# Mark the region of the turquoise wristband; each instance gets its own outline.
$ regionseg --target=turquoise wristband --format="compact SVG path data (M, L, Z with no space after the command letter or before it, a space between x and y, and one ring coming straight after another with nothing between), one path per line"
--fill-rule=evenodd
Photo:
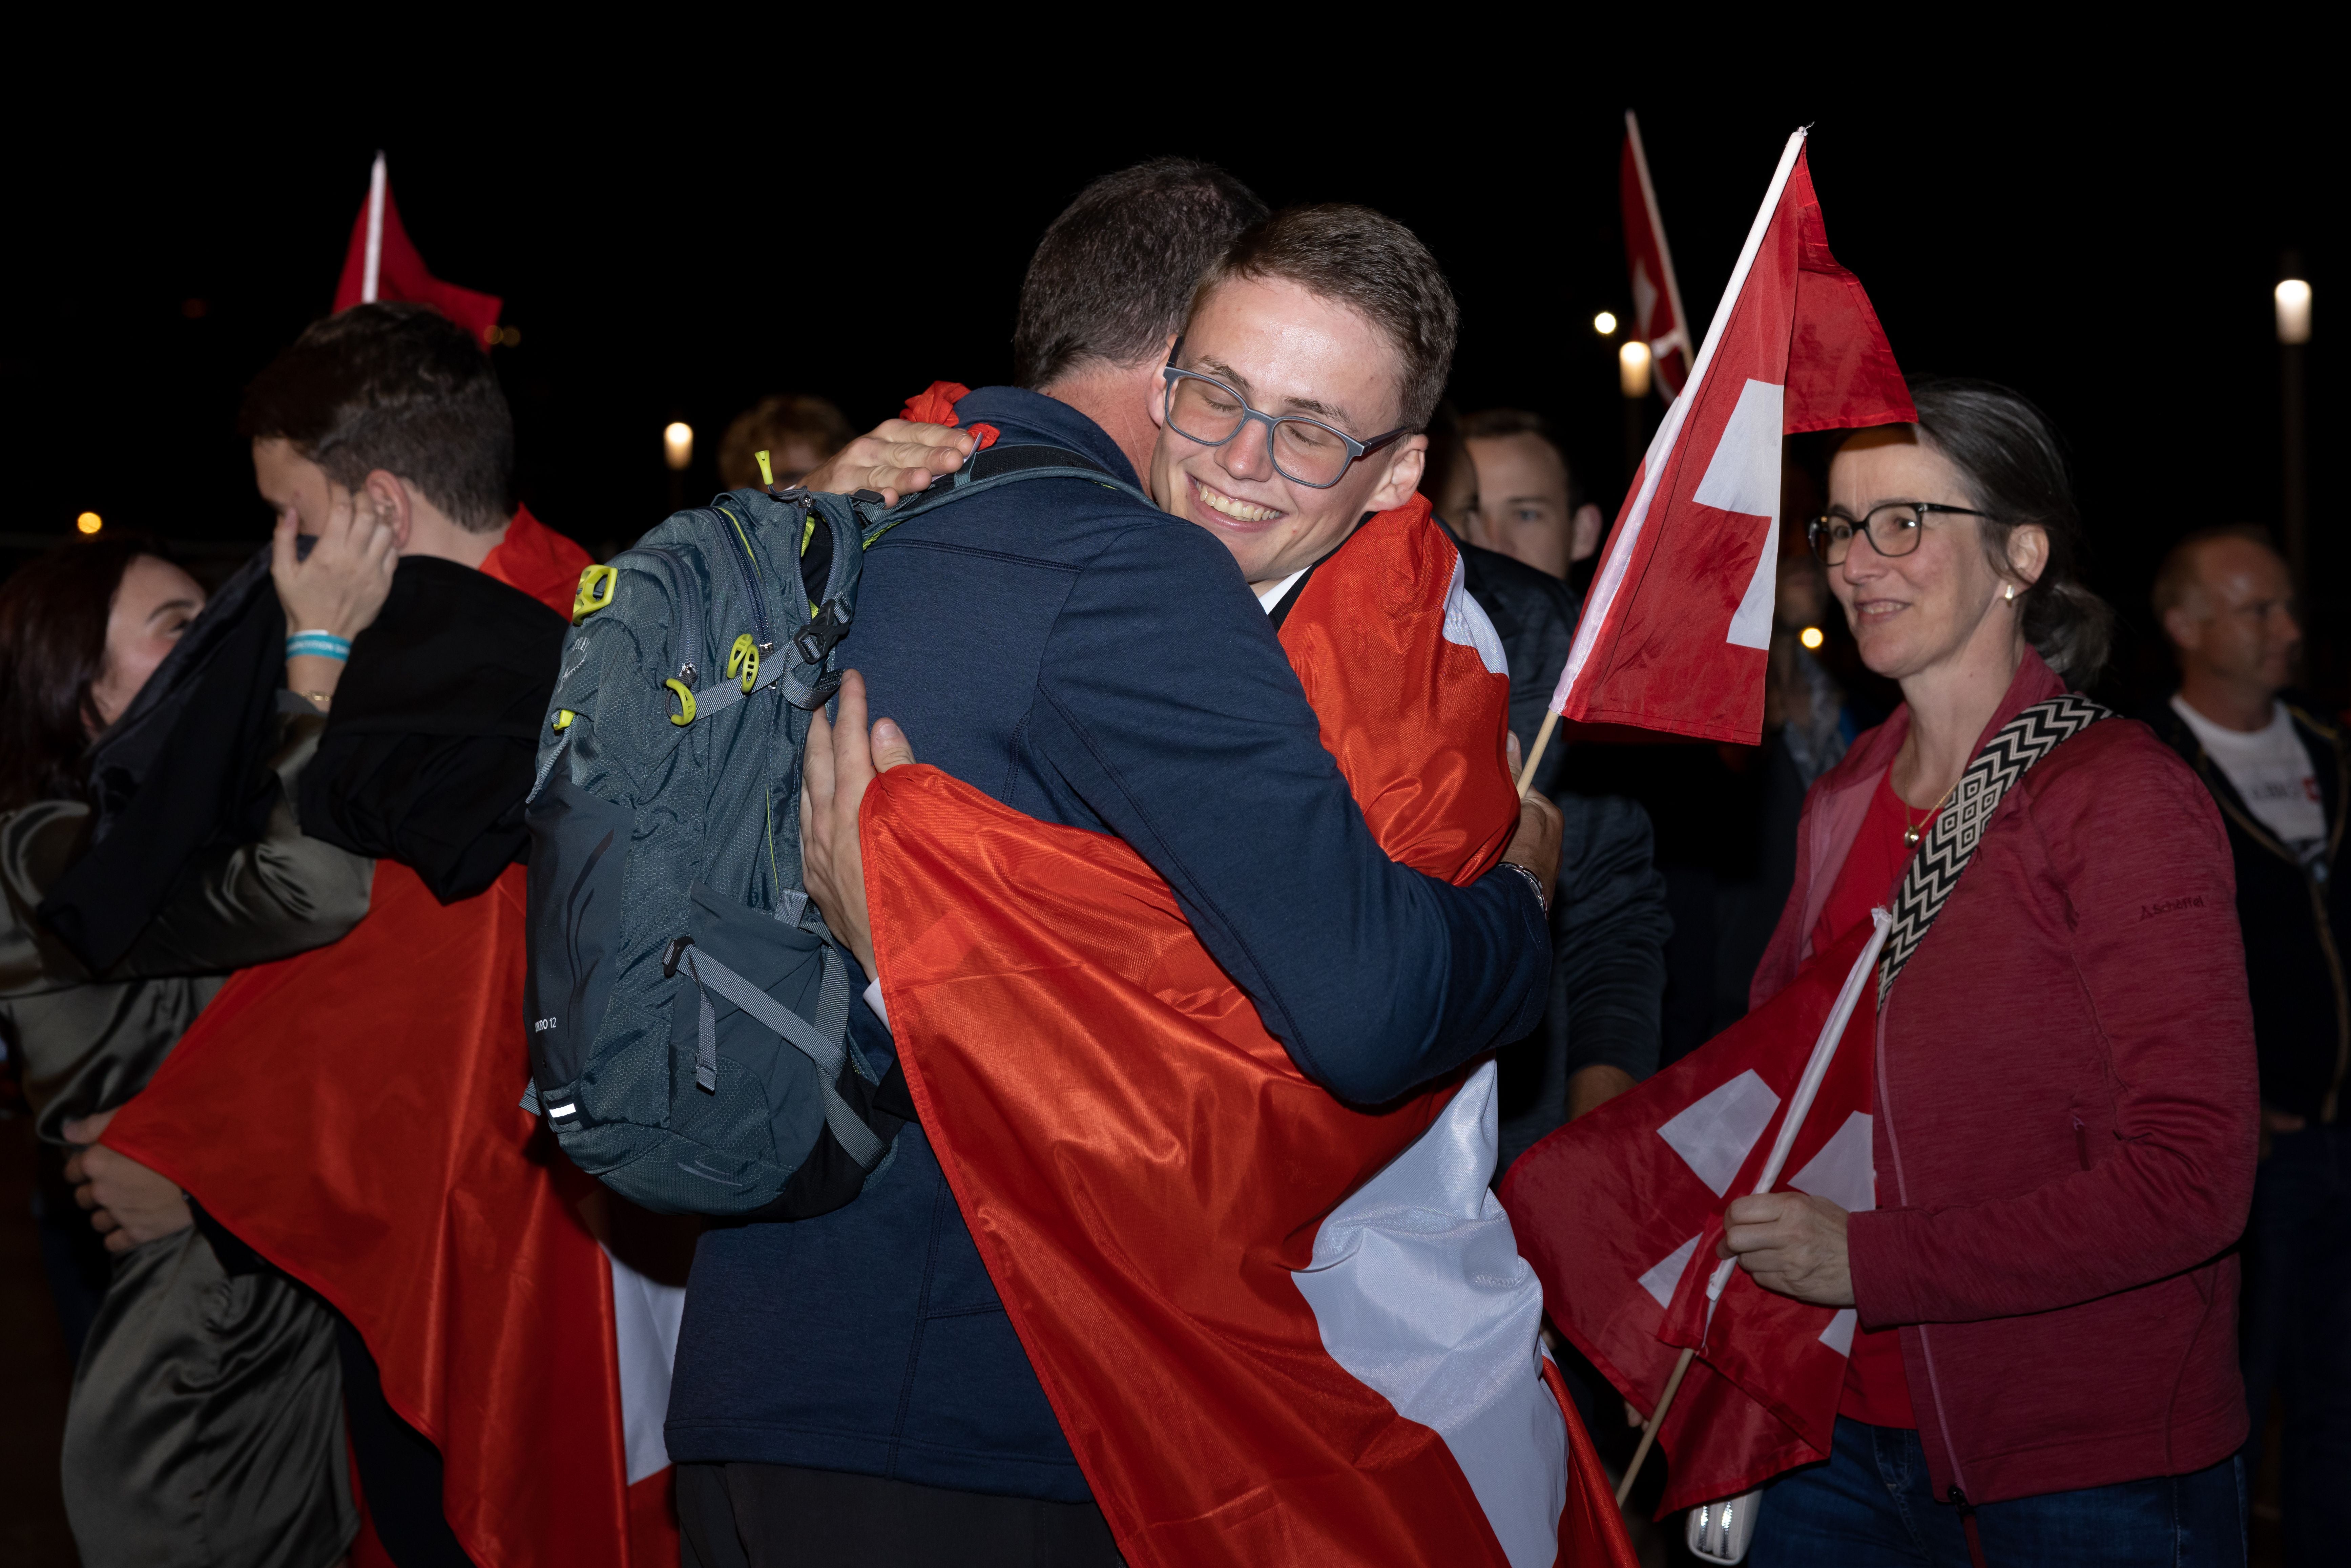
M350 641L323 631L312 630L295 632L286 638L286 655L288 659L303 656L317 656L340 661L348 661L351 648Z

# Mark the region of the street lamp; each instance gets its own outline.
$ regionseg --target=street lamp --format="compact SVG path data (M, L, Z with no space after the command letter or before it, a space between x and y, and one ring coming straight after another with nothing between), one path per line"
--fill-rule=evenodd
M2297 586L2307 591L2307 521L2306 416L2304 360L2312 328L2312 287L2301 275L2300 256L2289 250L2283 259L2282 277L2273 289L2276 335L2280 345L2281 374L2281 427L2283 473L2282 519L2287 556Z
M76 525L78 531L84 536L95 536L100 532L102 526L101 516L93 511L84 511L77 517Z
M2298 277L2289 277L2278 282L2273 292L2278 341L2283 345L2300 345L2308 342L2311 333L2312 289L2308 281Z
M683 471L691 464L695 433L690 425L681 421L669 423L664 431L664 457L667 466L674 471Z
M1595 315L1593 321L1593 329L1597 334L1604 337L1613 336L1618 326L1617 318L1611 312L1604 310Z

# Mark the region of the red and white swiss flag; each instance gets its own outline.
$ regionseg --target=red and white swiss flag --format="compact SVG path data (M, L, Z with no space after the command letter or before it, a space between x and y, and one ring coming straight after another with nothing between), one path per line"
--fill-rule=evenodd
M1729 1199L1782 1188L1819 1196L1851 1212L1874 1208L1871 1051L1875 998L1870 983L1882 941L1883 915L1814 957L1782 992L1713 1040L1635 1089L1549 1135L1513 1164L1499 1193L1522 1253L1541 1281L1551 1319L1636 1408L1654 1412L1684 1346L1698 1352L1657 1436L1671 1461L1664 1511L1733 1496L1786 1469L1827 1458L1856 1321L1854 1310L1813 1306L1765 1291L1716 1251Z
M1631 290L1635 306L1632 336L1646 343L1651 351L1654 374L1668 404L1686 384L1694 351L1635 115L1627 110L1625 140L1620 168L1620 195Z
M1623 724L1745 745L1760 739L1763 675L1777 578L1782 434L1911 421L1916 410L1861 284L1830 253L1804 156L1805 132L1792 135L1682 396L1672 401L1620 511L1551 706L1569 721Z

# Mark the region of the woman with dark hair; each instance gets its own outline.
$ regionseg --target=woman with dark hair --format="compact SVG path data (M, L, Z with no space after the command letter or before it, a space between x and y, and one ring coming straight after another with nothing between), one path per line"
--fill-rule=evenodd
M2153 734L2072 694L2103 662L2110 617L2077 577L2080 525L2055 434L2023 398L1989 383L1945 382L1917 388L1917 422L1850 435L1831 461L1827 507L1810 533L1868 666L1900 684L1905 704L1813 787L1802 817L1793 890L1752 986L1759 1004L1879 906L1896 911L1878 977L1839 1048L1874 1053L1874 1207L1853 1211L1794 1191L1739 1199L1728 1209L1725 1248L1766 1289L1858 1313L1831 1459L1771 1484L1756 1515L1755 1563L2241 1563L2245 1549L2237 1452L2247 1426L2235 1353L2236 1239L2246 1216L2255 1157L2255 1060L2228 847L2210 797Z
M301 768L317 747L340 662L322 655L371 622L390 585L393 558L389 531L369 519L338 519L300 562L286 528L273 572L289 628L289 681L269 764L277 790L260 840L203 853L122 960L93 975L38 922L37 906L85 845L90 816L83 776L91 742L125 712L205 605L202 587L145 540L66 543L0 585L0 1025L50 1161L61 1145L93 1145L114 1111L139 1091L231 970L287 956L339 938L367 912L373 862L303 835L294 814ZM175 1184L103 1147L80 1147L47 1185L55 1224L96 1228L115 1261L98 1301L77 1274L52 1274L63 1321L80 1357L64 1465L69 1513L85 1563L268 1563L322 1568L343 1552L356 1526L340 1440L341 1404L331 1317L298 1285L218 1251ZM91 1371L102 1345L116 1362L169 1370L121 1385ZM57 1201L66 1182L89 1213Z

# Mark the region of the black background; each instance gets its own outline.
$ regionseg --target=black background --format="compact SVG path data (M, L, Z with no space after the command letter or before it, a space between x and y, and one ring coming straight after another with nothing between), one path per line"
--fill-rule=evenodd
M1164 80L1055 92L1010 67L905 93L747 92L710 84L579 86L526 114L497 89L424 109L399 91L342 93L333 112L214 112L202 94L165 95L143 116L45 120L5 156L14 316L0 364L0 449L9 480L5 534L64 536L80 510L178 539L260 539L267 524L231 423L243 382L329 304L379 145L410 234L438 277L501 296L522 343L495 352L518 421L521 497L546 521L602 551L627 542L668 509L660 428L682 417L698 432L689 499L716 487L711 457L726 420L768 391L821 392L862 428L935 377L979 384L1007 377L1012 301L1041 228L1091 176L1164 151L1217 160L1273 201L1360 200L1412 225L1444 263L1464 306L1453 393L1458 406L1529 405L1557 423L1585 486L1612 514L1625 481L1625 423L1612 353L1590 319L1629 305L1615 192L1624 107L1637 108L1687 307L1703 330L1789 131L1812 123L1811 163L1834 250L1865 283L1905 370L1991 376L2038 400L2068 438L2096 550L2092 577L2126 614L2125 678L2161 668L2143 601L2156 559L2179 533L2210 521L2278 522L2280 364L2270 290L2293 247L2320 298L2309 350L2313 681L2342 702L2340 397L2329 350L2331 237L2343 191L2337 138L2273 72L2242 71L2242 91L2193 99L2083 75L1994 112L1905 78L1667 95L1546 79L1498 108L1437 91L1292 99L1273 120Z

